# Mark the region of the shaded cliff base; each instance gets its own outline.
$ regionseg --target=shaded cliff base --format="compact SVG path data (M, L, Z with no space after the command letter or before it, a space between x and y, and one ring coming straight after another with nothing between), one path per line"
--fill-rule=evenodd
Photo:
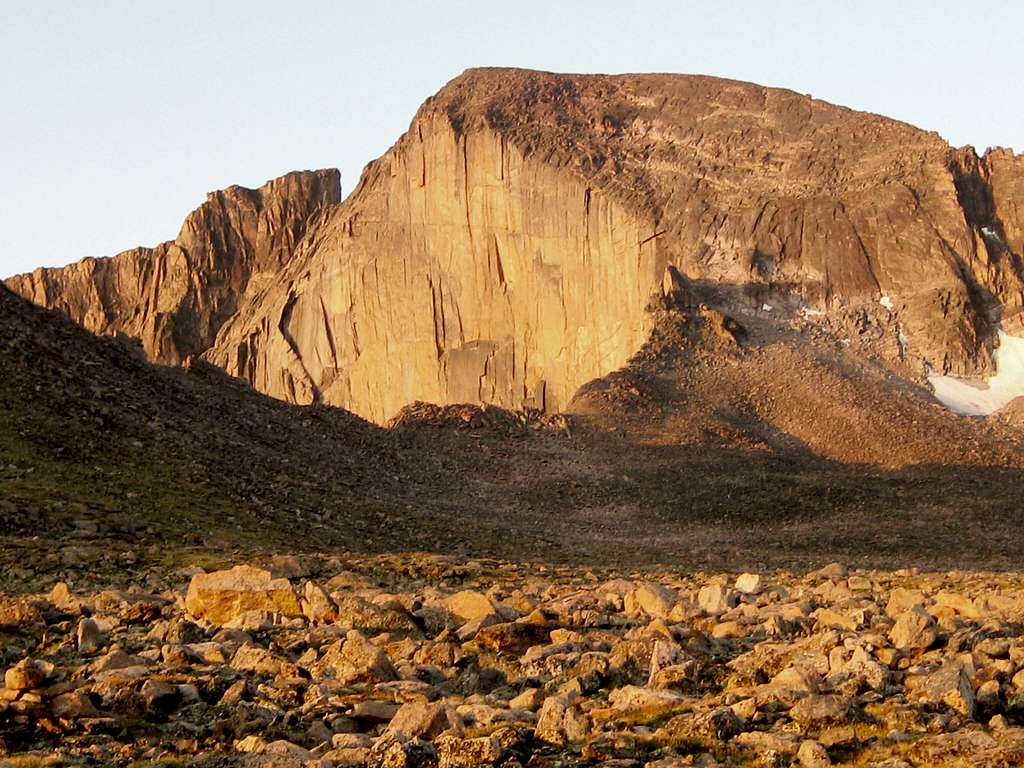
M366 553L417 550L454 555L626 567L798 567L835 560L881 566L1009 568L1024 554L1019 532L1024 459L1017 431L957 416L886 372L825 354L817 344L795 344L775 327L745 317L738 342L719 310L664 308L652 340L627 369L589 388L566 419L529 418L494 409L464 408L465 416L431 408L391 429L378 428L336 408L290 406L260 395L203 363L182 369L151 366L118 341L94 337L64 318L0 290L0 521L6 545L0 551L0 590L50 582L82 570L112 582L132 582L142 567L171 569L244 553L309 550Z

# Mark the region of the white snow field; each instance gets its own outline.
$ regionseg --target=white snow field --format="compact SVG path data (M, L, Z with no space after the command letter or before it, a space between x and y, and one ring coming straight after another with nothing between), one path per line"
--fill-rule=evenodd
M1024 396L1024 338L1009 335L1001 331L998 335L999 345L995 352L996 374L986 380L970 380L948 376L932 375L928 377L936 398L949 409L962 414L976 416L988 415L998 410L1019 396Z

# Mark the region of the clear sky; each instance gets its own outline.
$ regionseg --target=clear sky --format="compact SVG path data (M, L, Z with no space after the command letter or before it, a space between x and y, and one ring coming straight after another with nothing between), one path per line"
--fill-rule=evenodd
M671 72L711 74L791 89L851 107L886 114L940 133L952 143L1024 148L1024 59L1021 55L1024 3L1014 2L731 2L469 0L347 2L226 0L196 2L0 0L0 172L0 276L172 239L186 214L203 200L206 192L236 183L253 186L294 169L339 166L345 194L353 188L364 165L392 145L423 100L467 67L497 65L577 72Z

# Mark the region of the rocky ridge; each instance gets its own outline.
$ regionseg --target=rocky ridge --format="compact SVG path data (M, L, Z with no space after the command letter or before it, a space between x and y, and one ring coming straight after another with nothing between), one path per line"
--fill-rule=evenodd
M265 286L293 259L296 249L326 210L340 200L340 182L337 170L291 173L254 190L236 186L209 194L206 201L186 218L176 239L151 248L135 248L110 258L89 258L64 268L42 269L6 280L8 288L36 303L59 310L97 334L123 336L138 341L151 361L176 365L211 348L221 326Z
M411 401L491 403L513 408L564 409L580 385L620 368L651 331L647 306L671 266L685 279L735 287L727 312L740 307L785 321L802 312L889 318L886 344L875 352L908 379L919 381L926 370L963 375L989 372L997 323L1010 334L1021 328L1023 227L1021 212L1022 159L1008 151L954 150L936 135L883 117L848 110L792 92L706 77L663 75L592 76L482 69L466 71L425 103L401 140L366 170L356 190L311 227L302 246L275 260L278 278L256 287L218 320L215 340L204 324L185 346L277 398L341 405L382 424ZM25 277L10 282L18 292L82 318L95 316L105 299L71 288L78 266L48 274L46 291ZM128 331L149 338L146 348L171 360L151 306L134 301L142 326Z

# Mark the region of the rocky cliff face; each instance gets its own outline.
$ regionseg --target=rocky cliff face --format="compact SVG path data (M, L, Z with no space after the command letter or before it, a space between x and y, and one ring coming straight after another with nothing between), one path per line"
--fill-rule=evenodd
M570 76L515 70L470 70L427 101L392 150L368 167L356 191L309 230L273 280L247 287L246 301L220 300L216 323L202 322L174 347L198 352L271 395L300 402L326 401L382 422L411 400L492 402L508 406L564 407L580 385L620 367L641 345L649 329L648 304L672 266L681 278L729 287L746 312L780 315L801 310L883 319L891 339L884 352L912 376L929 369L961 375L990 371L996 323L1011 332L1023 325L1024 160L1005 151L952 150L939 136L882 117L848 110L787 91L712 78L668 75ZM107 330L91 316L111 303L91 294L77 301L78 313L91 328ZM74 291L48 291L15 281L15 290L55 307ZM192 316L210 304L197 298L177 312L179 335ZM165 335L145 324L148 348L167 358ZM156 324L160 309L138 302L124 309Z
M620 366L645 338L645 305L659 276L652 218L628 210L606 193L513 144L487 125L462 133L445 113L426 109L400 144L370 168L357 191L315 236L304 259L293 264L275 288L225 326L209 359L270 393L303 402L318 400L341 404L380 422L414 399L441 402L484 401L513 407L531 403L551 410L564 406L580 383Z
M152 248L135 248L111 258L88 258L64 268L42 269L7 280L8 287L35 303L60 310L95 333L110 335L125 335L138 340L151 360L175 365L188 356L202 353L211 346L220 327L289 262L311 223L341 198L337 170L291 173L254 190L236 186L208 195L207 200L187 217L177 238Z

